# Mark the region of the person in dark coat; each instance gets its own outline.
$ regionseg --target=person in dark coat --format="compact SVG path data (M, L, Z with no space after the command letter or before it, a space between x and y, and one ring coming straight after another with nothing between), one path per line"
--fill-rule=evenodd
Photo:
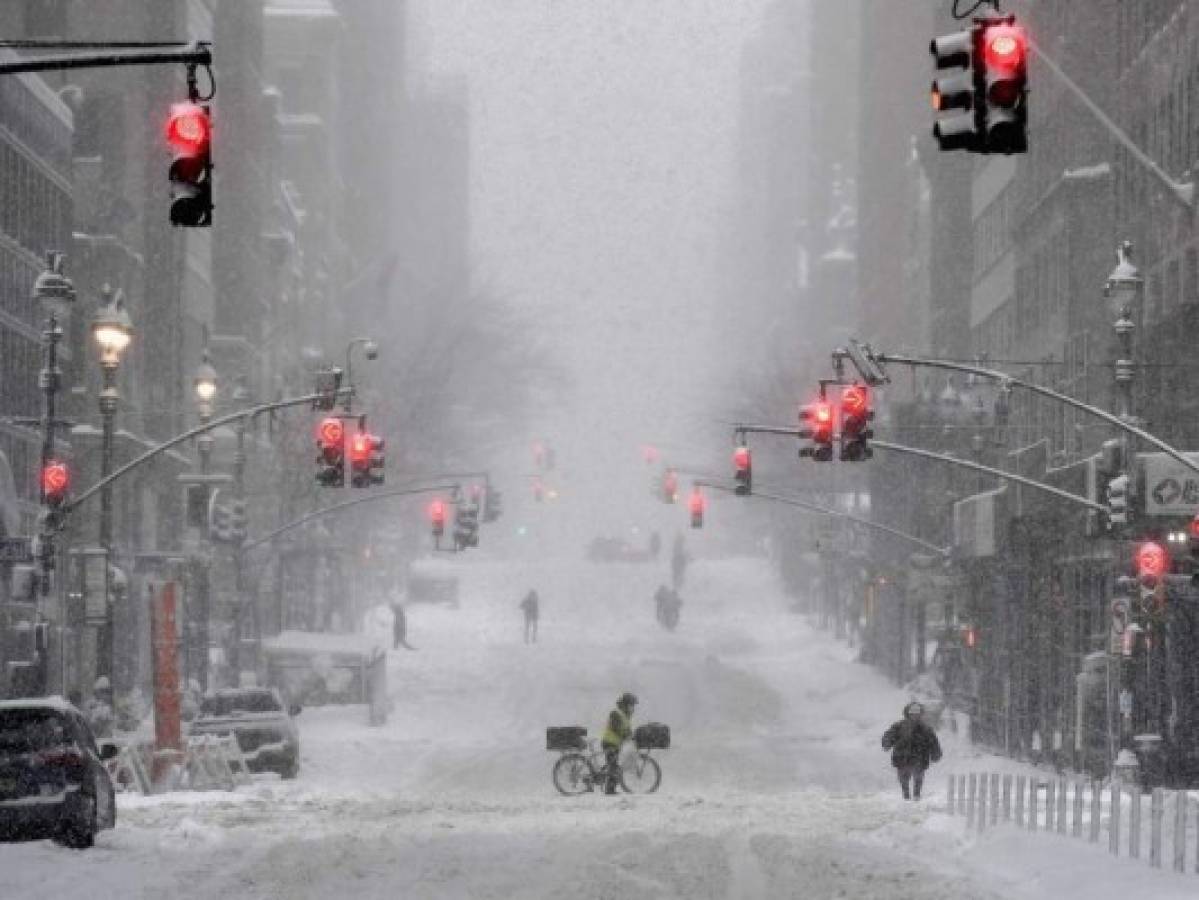
M407 631L406 615L402 604L397 602L392 605L393 619L393 649L397 649L402 646L406 649L413 650L416 649L407 643Z
M526 644L536 642L539 617L539 597L536 590L531 589L519 605L524 615L524 638Z
M935 731L922 721L923 707L919 702L911 702L905 706L902 719L891 725L882 736L882 749L892 751L892 764L896 769L904 799L920 799L924 775L930 764L941 760L942 752Z

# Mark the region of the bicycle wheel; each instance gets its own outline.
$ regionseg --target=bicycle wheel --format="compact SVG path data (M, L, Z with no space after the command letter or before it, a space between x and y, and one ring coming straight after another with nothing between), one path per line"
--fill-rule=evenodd
M624 790L629 793L640 794L652 793L658 789L661 779L661 771L657 761L647 753L639 753L634 761L622 768L621 773L621 780Z
M578 753L565 753L555 764L553 770L553 782L558 791L564 795L571 796L579 795L591 790L591 769L585 757Z

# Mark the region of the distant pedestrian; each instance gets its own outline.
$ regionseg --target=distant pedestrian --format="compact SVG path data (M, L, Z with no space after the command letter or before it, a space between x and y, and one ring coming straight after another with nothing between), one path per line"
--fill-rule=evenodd
M416 649L407 643L407 624L405 611L402 604L398 603L392 604L393 620L393 650L402 647L411 651Z
M924 775L930 764L939 761L942 755L941 747L934 731L922 719L924 709L919 702L912 702L905 706L902 719L891 725L882 737L882 749L892 751L892 764L896 769L904 799L920 799Z
M535 589L531 589L526 595L519 605L524 615L524 640L526 644L536 642L539 617L539 597Z

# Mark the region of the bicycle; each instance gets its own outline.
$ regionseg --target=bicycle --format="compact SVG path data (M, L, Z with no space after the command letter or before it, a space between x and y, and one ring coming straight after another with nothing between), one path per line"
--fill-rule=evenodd
M563 751L553 767L552 778L558 791L564 795L575 796L592 791L605 784L608 774L608 769L603 750L597 740L587 740L587 751L571 750ZM637 748L633 753L626 756L627 764L619 766L618 784L627 793L651 793L657 790L661 781L661 770L659 764L650 754L650 749Z

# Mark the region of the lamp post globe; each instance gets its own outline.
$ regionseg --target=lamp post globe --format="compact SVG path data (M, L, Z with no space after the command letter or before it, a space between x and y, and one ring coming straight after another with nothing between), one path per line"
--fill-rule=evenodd
M1106 281L1104 294L1110 303L1114 314L1121 318L1128 319L1143 289L1144 281L1137 268L1132 262L1132 243L1125 240L1117 249L1118 262Z
M47 267L37 276L31 291L32 299L41 304L50 316L56 317L64 315L76 298L76 292L72 281L61 272L65 256L59 251L48 251L46 255L47 259Z
M131 341L134 331L131 319L125 306L123 292L119 288L115 291L107 284L102 287L102 295L106 302L96 312L91 325L91 331L100 351L101 366L114 367L119 365L121 356Z
M203 360L197 370L193 381L195 394L202 409L206 406L210 406L217 392L217 373L210 363L206 350Z

